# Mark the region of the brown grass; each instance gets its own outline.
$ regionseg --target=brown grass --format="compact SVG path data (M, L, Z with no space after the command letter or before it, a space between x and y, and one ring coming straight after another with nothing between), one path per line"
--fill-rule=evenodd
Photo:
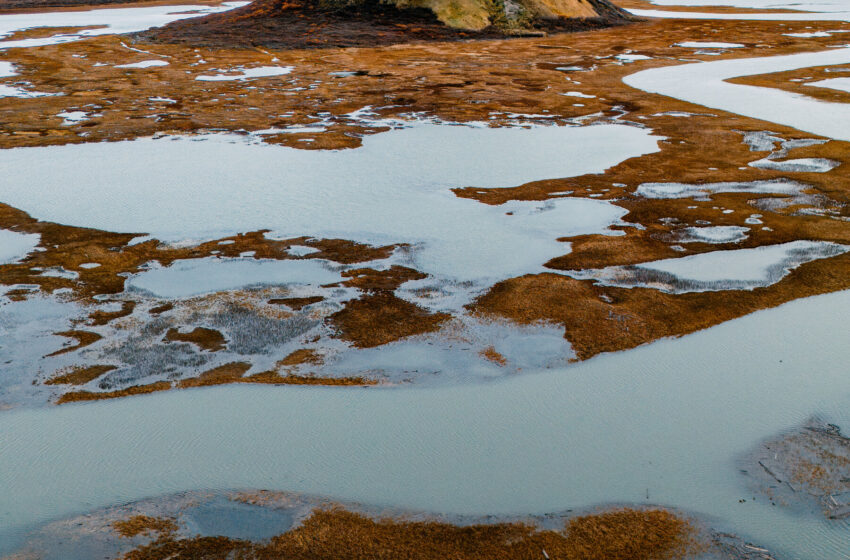
M348 386L372 385L377 382L360 377L328 377L288 375L281 375L276 371L265 371L245 377L244 374L251 368L250 364L243 362L233 362L208 370L197 377L181 380L178 384L178 388L185 388L220 385L235 383L251 383L281 385L307 385Z
M557 274L528 275L499 283L470 306L473 311L508 318L522 324L549 321L561 325L578 358L583 360L600 353L628 349L663 337L684 335L766 308L773 307L793 299L847 288L850 283L850 254L806 263L772 286L750 290L735 290L671 294L648 288L619 288L595 286L592 280L577 280Z
M114 391L104 392L76 391L63 394L56 402L56 404L64 404L70 402L92 401L139 395L168 390L172 388L172 384L165 381L160 381L149 384L133 386L128 388Z
M94 365L92 366L77 366L69 368L69 370L59 370L65 372L54 376L45 381L45 384L50 385L62 384L83 385L116 368L116 366L110 365Z
M340 338L351 342L356 346L362 348L375 347L413 335L436 331L444 321L451 317L444 313L432 313L414 304L401 299L388 292L380 292L346 302L344 309L330 316L330 321L338 329Z
M251 365L245 362L231 362L204 372L195 378L190 378L182 380L178 383L178 387L184 388L217 385L237 382L250 369Z
M479 353L482 357L488 360L501 366L505 366L507 363L507 359L492 346L490 346L483 350Z
M182 333L177 329L173 328L169 329L165 336L165 341L186 342L194 344L203 350L213 352L224 349L226 345L226 341L223 335L219 331L203 327L197 327L190 332Z
M72 330L55 333L56 335L76 339L78 344L61 349L46 356L47 357L51 357L75 351L79 349L92 344L102 338L102 336L94 332L78 330Z
M689 549L692 530L686 521L665 510L645 510L625 509L579 517L569 521L563 531L540 530L530 525L515 523L461 526L435 521L399 521L387 519L377 520L341 509L317 510L297 528L273 538L267 543L253 543L217 537L202 537L180 540L167 536L124 555L125 560L196 560L232 558L260 560L396 560L539 560L546 557L562 560L669 560L682 557Z
M423 279L428 276L416 270L402 266L394 265L386 270L380 271L370 268L361 268L344 271L341 276L351 278L341 283L344 285L357 288L366 291L393 291L407 281Z
M168 302L154 307L149 310L149 314L157 315L171 310L175 307L173 303Z
M296 366L302 364L310 364L317 365L323 363L323 356L312 349L300 349L291 353L278 362L278 366Z
M161 518L153 517L145 515L137 515L127 519L113 522L113 529L120 535L125 538L131 538L139 535L153 533L159 533L165 535L169 535L177 530L178 526L173 519Z
M121 309L115 312L95 311L89 315L90 323L93 326L101 326L106 324L115 319L121 318L132 314L133 310L135 309L136 303L132 301L127 301L122 303Z

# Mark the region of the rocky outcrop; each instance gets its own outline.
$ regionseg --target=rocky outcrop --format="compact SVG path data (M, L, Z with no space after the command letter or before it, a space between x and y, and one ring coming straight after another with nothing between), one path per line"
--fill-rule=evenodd
M257 0L250 5L228 12L174 22L164 27L150 30L138 35L142 40L219 47L323 48L385 45L416 41L479 39L542 34L553 32L583 31L631 22L631 16L607 0Z

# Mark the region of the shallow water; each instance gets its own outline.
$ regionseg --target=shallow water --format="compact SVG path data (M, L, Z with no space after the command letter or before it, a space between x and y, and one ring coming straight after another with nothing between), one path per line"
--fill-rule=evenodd
M570 250L558 237L607 232L627 211L606 201L568 198L546 201L514 201L495 207L453 195L452 187L511 187L538 180L598 173L630 157L658 151L658 138L645 129L622 125L571 127L490 128L421 123L364 138L361 148L335 151L304 150L257 144L230 135L0 150L0 167L10 170L0 185L0 199L42 220L114 231L149 233L162 240L206 239L267 228L284 237L316 236L382 244L405 242L415 244L414 265L422 271L451 279L493 281L542 269L545 262Z
M837 48L832 50L780 56L723 60L657 68L626 76L623 80L629 86L649 92L668 96L700 105L789 126L804 131L839 140L850 140L850 104L824 101L779 89L733 84L726 80L738 77L794 70L807 67L843 64L850 62L850 48Z
M834 78L810 82L804 85L810 86L834 89L841 91L850 92L850 78Z
M736 458L759 440L801 423L814 412L838 410L833 420L847 425L850 394L846 316L850 308L850 291L792 302L681 339L660 341L626 353L605 355L575 366L483 385L421 389L362 389L231 387L176 392L107 402L8 412L0 415L0 486L6 489L0 505L0 542L10 550L29 526L56 517L121 502L193 488L250 487L293 490L374 504L456 513L535 513L609 502L646 502L678 506L709 516L714 523L774 549L778 557L827 560L850 557L850 535L845 526L799 516L748 495L737 473Z

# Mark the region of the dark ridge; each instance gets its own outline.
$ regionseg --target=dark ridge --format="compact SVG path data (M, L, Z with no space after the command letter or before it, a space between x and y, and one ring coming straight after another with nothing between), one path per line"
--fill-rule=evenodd
M636 20L606 0L586 0L598 9L600 16L591 18L538 19L525 29L505 30L492 25L478 31L453 28L444 24L427 8L399 8L394 5L376 0L370 0L333 8L312 0L257 0L251 4L228 12L174 22L165 26L136 34L142 41L189 44L196 46L233 48L262 47L281 49L361 47L388 45L418 41L451 41L475 39L492 39L521 36L535 36L547 33L588 31L628 23Z

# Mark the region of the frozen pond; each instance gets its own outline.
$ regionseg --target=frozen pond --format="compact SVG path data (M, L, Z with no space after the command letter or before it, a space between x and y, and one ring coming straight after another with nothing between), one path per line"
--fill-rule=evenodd
M0 507L0 542L9 550L27 527L59 516L186 489L248 487L294 490L373 504L458 513L534 513L615 501L646 502L677 506L712 517L714 523L771 548L778 558L831 560L849 557L850 535L844 524L795 515L762 499L752 500L737 470L736 458L763 438L800 424L818 411L841 425L848 425L850 397L846 316L850 309L850 291L797 301L679 339L664 340L624 353L605 355L569 368L480 385L409 389L363 389L236 387L185 391L98 403L6 412L0 416L0 485L6 490Z
M134 276L127 281L127 287L148 292L156 296L168 298L184 298L213 292L273 284L277 285L298 284L322 285L334 283L341 280L339 273L330 270L324 261L316 260L269 260L206 258L178 261L167 267L157 267Z
M850 78L832 78L808 83L804 85L833 89L846 92L850 92Z
M683 243L701 242L715 244L738 242L746 239L749 228L740 226L708 226L704 227L691 227L685 228L679 233L678 242Z
M804 263L845 253L850 247L833 243L805 241L794 241L787 243L753 248L711 252L644 263L631 266L614 266L601 269L569 272L570 276L582 279L595 279L602 285L625 287L649 287L672 293L742 289L750 290L771 285L781 280L792 270Z
M200 75L194 79L204 81L237 81L255 78L280 76L289 74L295 67L289 66L284 67L278 66L264 66L239 70L235 70L237 73L229 73L210 75ZM233 72L234 70L227 70L226 72Z
M652 199L674 199L683 198L708 199L710 194L718 193L782 194L792 196L801 194L808 186L798 182L782 179L777 180L745 182L725 182L694 184L676 183L643 183L636 189L635 194Z
M657 151L658 137L643 129L622 125L571 127L490 128L414 122L407 127L365 137L361 148L340 151L304 150L246 142L235 136L154 139L0 151L0 167L9 170L0 186L0 200L47 221L117 231L148 233L162 240L208 239L267 228L278 236L339 238L375 244L415 243L414 264L424 272L455 279L491 281L543 269L543 263L570 250L558 237L604 232L627 211L606 201L570 198L545 201L514 201L495 207L455 196L452 187L511 187L531 181L600 172L628 158Z
M167 66L169 63L163 60L146 60L141 62L118 65L117 64L116 68L136 69L141 69L153 67Z
M248 2L226 2L217 6L187 4L183 5L165 5L145 7L98 9L83 11L64 11L33 13L16 13L0 15L0 49L24 47L34 47L76 41L86 37L108 34L130 33L164 25L173 21L215 13L246 5ZM15 40L2 40L2 38L21 30L44 27L88 27L91 26L103 26L96 29L83 30L75 33L58 34L50 37Z
M24 234L9 230L0 229L0 264L5 264L13 262L24 257L37 247L40 241L40 236L37 234Z

